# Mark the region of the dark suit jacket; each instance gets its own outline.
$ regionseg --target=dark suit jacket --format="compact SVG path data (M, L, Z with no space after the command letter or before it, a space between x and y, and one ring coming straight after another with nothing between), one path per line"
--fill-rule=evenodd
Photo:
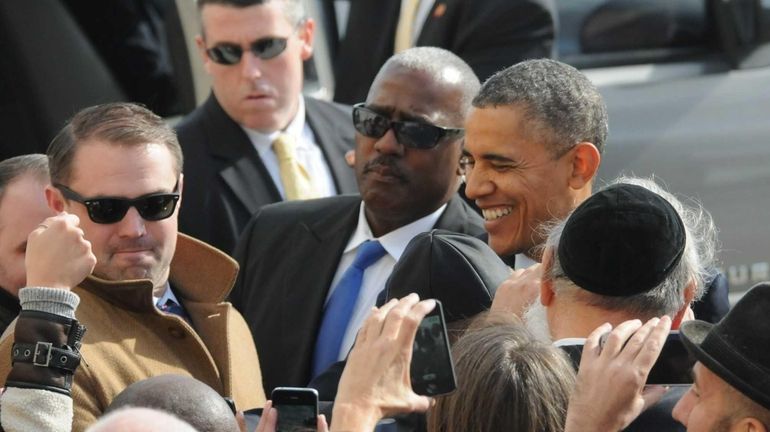
M257 151L242 128L229 117L212 94L205 103L183 119L177 127L178 137L184 153L185 161L184 195L180 212L180 231L204 241L228 253L232 253L240 233L253 215L264 205L280 201L281 197ZM354 147L354 131L349 109L341 106L305 97L306 120L310 126L331 170L338 193L354 193L358 191L353 170L346 163L344 157L346 152Z
M556 27L556 8L552 0L436 0L416 41L416 46L436 46L450 50L462 58L471 66L482 82L495 72L525 59L553 56ZM335 62L335 101L355 103L365 100L370 85L380 68L393 53L395 33L398 22L401 0L359 0L351 2L346 37L340 43Z
M310 380L311 364L316 338L325 300L343 252L358 222L360 197L355 194L301 202L287 202L264 207L248 224L234 254L241 266L241 271L230 299L234 305L244 316L252 332L259 354L264 388L268 395L277 386L306 386ZM478 236L483 229L483 222L461 199L454 197L436 224L436 228Z

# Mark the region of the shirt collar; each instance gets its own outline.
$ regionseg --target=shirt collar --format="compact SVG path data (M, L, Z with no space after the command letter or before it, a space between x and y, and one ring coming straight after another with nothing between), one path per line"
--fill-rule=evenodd
M298 98L298 104L297 113L284 130L279 130L266 133L261 132L241 126L252 142L258 147L265 146L270 147L277 137L282 133L286 133L296 138L297 146L301 146L303 142L300 138L302 137L305 124L305 105L304 98L300 95Z
M523 254L515 254L515 262L514 264L516 269L524 269L530 267L535 264L537 264L537 262L533 260L526 255L522 253Z
M447 205L444 204L432 213L410 223L386 234L377 239L381 244L388 254L398 261L403 253L408 243L418 234L429 231L434 227ZM360 205L358 223L356 228L344 251L345 254L355 249L367 240L375 240L365 215L365 203L362 201Z
M167 304L168 300L172 300L176 304L181 306L181 303L180 303L170 287L170 284L166 281L164 294L160 297L153 296L153 301L156 306L161 306Z

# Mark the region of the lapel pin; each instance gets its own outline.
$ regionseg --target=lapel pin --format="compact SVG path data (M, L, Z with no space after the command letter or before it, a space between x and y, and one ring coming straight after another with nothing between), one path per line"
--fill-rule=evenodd
M439 18L443 16L446 12L447 7L445 3L438 3L435 8L433 12L433 17L435 18Z

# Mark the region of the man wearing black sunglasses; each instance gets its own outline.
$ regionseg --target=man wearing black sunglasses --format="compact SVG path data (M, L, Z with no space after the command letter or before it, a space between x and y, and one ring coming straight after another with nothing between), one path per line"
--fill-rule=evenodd
M301 0L198 0L203 32L196 39L205 69L212 79L212 93L206 102L183 120L177 128L187 164L186 200L188 204L180 212L180 230L230 253L249 218L263 205L285 200L323 197L356 191L354 174L343 157L354 145L349 108L302 96L303 78L303 62L311 57L315 22L305 16Z
M74 410L73 431L82 431L99 416L117 394L134 382L159 374L182 374L202 381L224 396L232 397L241 409L259 407L264 403L257 355L247 327L241 315L223 300L233 284L237 268L235 262L222 252L177 231L177 220L184 182L182 153L174 133L163 120L143 107L125 102L87 108L78 113L53 140L48 150L51 181L45 192L49 207L56 212L74 214L80 223L71 229L81 230L96 258L93 274L71 290L82 299L76 316L89 330L80 350L86 366L76 370L72 392ZM56 362L61 356L41 345L33 350L14 349L14 361L28 361L40 367L68 368ZM12 337L0 343L0 376L5 377L10 366ZM49 230L45 223L37 230Z
M352 117L356 131L355 168L360 194L294 203L282 203L264 207L249 223L234 253L241 265L239 280L230 300L244 315L252 330L260 355L265 390L269 392L276 386L304 386L331 363L345 357L364 318L375 304L394 265L410 240L418 234L436 228L475 235L482 233L480 217L456 195L460 183L459 168L464 116L480 84L470 67L457 56L443 49L423 47L407 50L392 57L382 68L371 88L366 102L355 106ZM354 285L350 281L356 267L361 271ZM363 264L364 251L377 251ZM336 309L344 300L349 308Z

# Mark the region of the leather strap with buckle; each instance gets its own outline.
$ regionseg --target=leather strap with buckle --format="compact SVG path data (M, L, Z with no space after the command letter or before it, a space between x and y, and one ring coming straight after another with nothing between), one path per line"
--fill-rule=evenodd
M74 373L80 363L81 357L79 353L66 345L61 348L55 347L50 342L37 342L36 344L22 343L14 343L12 351L12 363L16 362L31 363L35 366L60 369L67 372Z

